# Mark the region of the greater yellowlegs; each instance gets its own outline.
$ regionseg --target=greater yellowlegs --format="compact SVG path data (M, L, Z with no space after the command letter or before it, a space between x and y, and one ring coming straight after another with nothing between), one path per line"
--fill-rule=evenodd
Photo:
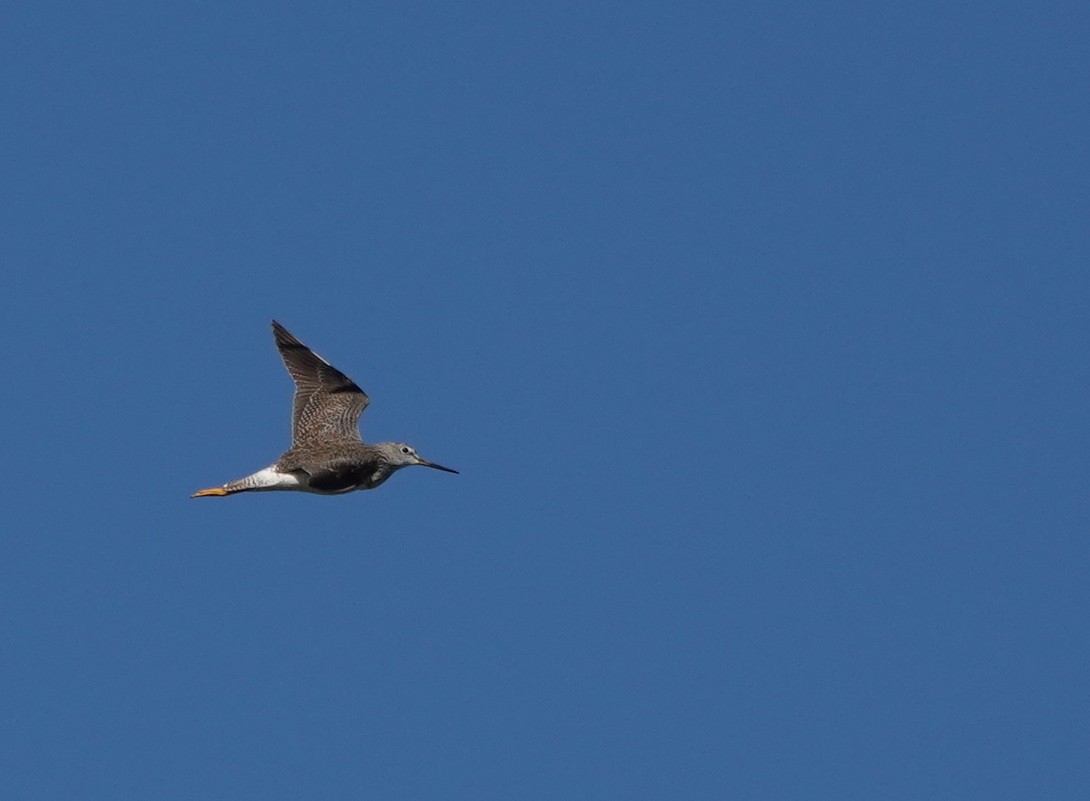
M243 478L217 487L198 491L192 497L222 496L249 491L299 491L323 494L338 494L377 487L398 470L406 466L419 465L454 473L459 471L430 462L419 456L413 447L404 443L364 444L359 434L358 421L369 402L368 396L349 378L312 351L274 320L272 324L276 343L288 371L295 383L291 448L272 465Z

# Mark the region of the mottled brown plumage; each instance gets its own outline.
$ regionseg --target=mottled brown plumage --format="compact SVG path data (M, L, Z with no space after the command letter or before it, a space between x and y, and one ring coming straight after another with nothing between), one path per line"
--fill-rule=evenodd
M425 460L409 445L402 443L364 444L359 433L358 422L370 399L358 385L311 350L274 320L272 324L276 343L286 367L296 386L293 403L292 446L273 465L241 479L195 493L192 497L221 496L247 491L293 490L322 494L338 494L361 489L371 489L379 485L400 468L415 464L454 473L458 471Z
M272 323L276 343L288 371L296 385L293 403L292 432L292 448L319 445L326 446L339 440L357 443L362 442L358 428L358 422L370 399L357 384L304 345L274 319Z

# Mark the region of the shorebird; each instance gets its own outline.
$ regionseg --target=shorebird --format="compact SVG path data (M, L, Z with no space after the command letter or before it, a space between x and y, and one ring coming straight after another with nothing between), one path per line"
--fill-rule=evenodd
M272 324L275 340L286 367L295 384L293 407L291 447L272 465L240 479L194 493L191 497L223 496L250 491L298 491L322 494L338 494L377 487L402 467L419 465L453 473L458 471L429 461L419 456L411 445L392 442L365 445L359 435L358 422L370 399L353 381L307 347L275 320Z

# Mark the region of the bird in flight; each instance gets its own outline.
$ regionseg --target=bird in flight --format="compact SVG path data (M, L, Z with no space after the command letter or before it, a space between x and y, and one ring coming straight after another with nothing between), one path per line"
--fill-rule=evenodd
M312 351L274 320L272 324L276 344L295 385L293 406L291 447L272 465L240 479L194 493L191 497L223 496L251 491L298 491L322 494L339 494L377 487L402 467L420 465L452 473L459 471L429 461L419 456L413 447L404 443L365 444L359 435L358 420L370 401L368 396L349 378Z

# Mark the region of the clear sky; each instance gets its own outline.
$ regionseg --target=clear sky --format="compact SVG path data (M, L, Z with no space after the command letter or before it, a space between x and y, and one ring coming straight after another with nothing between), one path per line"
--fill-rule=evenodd
M542 799L895 799L1085 799L1090 797L1090 510L1087 499L1090 258L1090 13L1084 3L454 3L26 3L6 8L0 32L0 221L3 340L0 602L0 797L7 799ZM191 500L189 494L269 465L288 444L291 386L268 329L274 317L358 382L373 398L362 424L365 440L403 440L462 475L407 469L377 490L333 498L285 493Z

